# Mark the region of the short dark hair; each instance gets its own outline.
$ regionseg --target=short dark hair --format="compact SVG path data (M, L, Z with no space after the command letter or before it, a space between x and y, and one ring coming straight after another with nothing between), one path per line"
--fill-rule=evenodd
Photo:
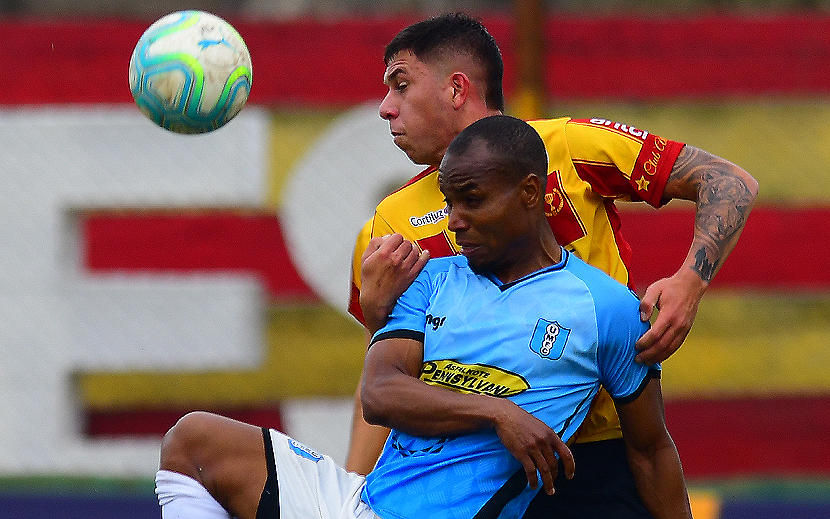
M384 61L388 65L394 56L403 50L409 50L420 60L426 62L440 58L442 53L449 52L468 55L476 59L483 69L485 78L485 103L489 107L500 111L504 110L505 101L502 84L504 69L502 57L498 45L482 23L463 13L450 13L433 17L409 26L396 35L385 48Z
M505 115L496 115L483 118L468 126L453 139L444 156L458 156L463 154L475 143L482 143L492 154L496 162L492 168L506 175L512 175L511 180L519 180L530 173L540 178L540 183L544 188L547 178L548 158L546 149L543 141L535 129L520 119Z

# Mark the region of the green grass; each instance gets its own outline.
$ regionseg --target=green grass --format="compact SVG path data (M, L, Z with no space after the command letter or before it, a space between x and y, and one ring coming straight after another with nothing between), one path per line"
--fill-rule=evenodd
M11 494L63 494L76 495L87 494L102 495L154 495L154 482L152 478L124 478L61 476L32 475L28 476L12 477L8 476L0 477L0 493Z

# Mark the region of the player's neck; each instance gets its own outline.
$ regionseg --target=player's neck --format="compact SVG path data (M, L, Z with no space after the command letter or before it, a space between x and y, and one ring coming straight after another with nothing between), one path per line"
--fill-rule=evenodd
M540 240L531 246L516 248L525 252L513 257L509 263L504 264L492 274L503 283L507 284L521 279L539 271L557 264L562 260L562 249L551 234L550 238L544 235L533 238Z

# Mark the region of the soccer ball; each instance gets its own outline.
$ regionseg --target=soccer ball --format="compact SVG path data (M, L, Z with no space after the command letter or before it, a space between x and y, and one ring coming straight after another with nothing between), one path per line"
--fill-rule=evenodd
M205 133L221 127L233 118L242 108L247 100L251 86L251 62L249 52L239 33L228 23L215 15L200 11L181 11L166 15L151 25L140 38L133 52L129 67L129 85L138 108L156 124L170 131L186 134Z

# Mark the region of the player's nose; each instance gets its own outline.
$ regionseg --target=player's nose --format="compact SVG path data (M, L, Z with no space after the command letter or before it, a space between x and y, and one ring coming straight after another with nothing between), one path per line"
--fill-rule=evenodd
M460 231L464 231L468 226L460 211L453 207L454 208L448 208L448 216L447 214L448 222L448 229L453 232L457 233Z
M379 114L381 118L388 121L393 119L398 116L398 111L392 100L390 98L390 94L387 94L382 101L379 107Z

